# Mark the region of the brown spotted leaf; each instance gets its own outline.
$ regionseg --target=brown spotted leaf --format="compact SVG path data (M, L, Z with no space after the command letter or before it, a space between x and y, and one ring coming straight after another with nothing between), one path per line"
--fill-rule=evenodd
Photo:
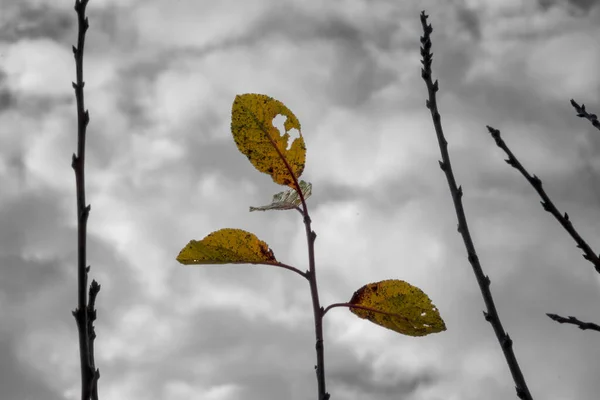
M276 183L294 188L293 175L298 179L302 174L305 166L306 154L305 142L302 136L300 123L294 114L281 102L266 95L260 94L244 94L236 96L232 106L231 130L236 144L240 152L247 156L254 167L261 172L269 174ZM287 118L284 124L285 132L282 136L278 129L273 126L273 119L280 114ZM289 131L296 128L300 137L295 138L288 150Z
M238 264L242 263L257 264L273 264L277 262L273 252L266 243L260 240L252 233L239 229L224 228L211 233L200 241L191 240L180 252L176 259L182 264Z
M400 280L386 280L379 282L367 284L356 291L350 300L350 304L364 306L384 313L355 308L350 308L350 311L359 317L394 331L411 336L424 336L432 333L436 333L446 330L445 324L438 311L426 294L418 288Z

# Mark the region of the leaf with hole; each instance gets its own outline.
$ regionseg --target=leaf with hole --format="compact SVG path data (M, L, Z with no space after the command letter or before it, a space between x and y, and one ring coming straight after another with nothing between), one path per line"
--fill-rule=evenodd
M426 294L418 288L402 280L386 280L379 282L367 284L353 294L350 304L371 308L372 311L351 307L350 311L359 317L399 333L411 336L423 336L433 333L437 333L446 330L445 324L438 311Z
M271 175L274 182L294 188L294 176L297 180L302 174L305 166L306 154L306 146L302 136L300 123L294 114L281 102L266 95L260 94L245 94L236 96L232 106L231 130L236 144L240 152L245 155L258 171ZM278 114L287 117L284 126L285 132L282 136L278 129L273 126L273 120ZM298 131L299 137L293 140L288 150L289 132L292 128Z

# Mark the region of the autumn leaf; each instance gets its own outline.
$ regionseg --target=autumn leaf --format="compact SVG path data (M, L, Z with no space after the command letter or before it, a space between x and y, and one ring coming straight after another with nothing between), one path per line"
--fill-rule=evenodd
M264 211L273 209L276 210L282 210L293 209L301 204L301 200L298 192L294 189L289 189L289 190L275 194L273 197L272 203L268 205L259 207L250 207L250 212L255 211ZM302 180L298 182L305 200L312 194L312 184Z
M367 284L356 291L350 300L350 304L366 307L383 312L377 312L351 307L350 311L359 317L402 334L413 336L424 336L432 333L436 333L446 330L445 324L438 311L427 295L418 288L400 280L385 280L380 282Z
M244 263L255 264L273 264L277 262L273 252L266 243L260 240L252 233L239 229L224 228L211 233L200 241L191 240L180 252L176 259L182 264L240 264Z
M302 174L305 166L306 154L305 142L302 136L300 123L294 114L281 102L266 95L258 94L237 95L233 103L232 112L231 130L236 144L241 153L247 156L256 169L271 176L274 182L294 188L294 176L298 179ZM281 135L278 129L273 126L273 119L280 114L287 117L284 124L285 134ZM289 130L296 128L299 133L299 138L295 138L288 150Z

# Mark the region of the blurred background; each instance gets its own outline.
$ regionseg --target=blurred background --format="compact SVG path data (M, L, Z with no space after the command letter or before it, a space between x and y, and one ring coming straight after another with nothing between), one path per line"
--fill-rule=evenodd
M425 106L427 91L420 70L420 10L425 10L433 27L433 79L439 79L438 101L455 176L464 193L463 199L471 233L504 326L514 341L514 350L534 399L596 399L600 390L600 334L549 320L547 312L599 323L600 279L556 219L542 209L539 196L521 175L503 161L507 156L497 147L484 125L494 126L531 174L537 174L560 212L568 212L576 229L598 253L600 249L600 133L586 120L577 117L570 98L600 115L600 6L597 1L380 1L90 0L84 61L85 103L90 112L86 166L87 201L92 206L87 230L89 275L103 286L97 298L96 347L100 399L191 400L305 400L317 398L314 324L308 282L282 268L248 265L182 266L174 258L188 242L225 227L248 230L269 244L278 260L304 271L309 267L303 221L296 211L249 212L249 206L265 206L283 188L256 170L236 148L230 130L231 106L236 94L261 92L284 102L300 120L308 153L303 179L314 185L308 204L313 224L321 305L347 301L365 283L400 278L422 289L439 309L448 331L413 339L357 318L344 307L330 310L324 320L326 383L332 400L493 400L516 399L513 380L490 324L483 319L484 303L466 254L453 207L429 110ZM67 400L79 398L80 384L77 328L71 312L76 306L76 199L71 157L76 148L75 64L71 47L77 43L77 20L72 1L0 0L0 398L8 400Z

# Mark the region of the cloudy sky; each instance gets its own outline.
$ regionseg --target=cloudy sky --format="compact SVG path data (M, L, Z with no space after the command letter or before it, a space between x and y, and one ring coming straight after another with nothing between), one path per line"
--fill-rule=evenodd
M90 113L86 159L87 200L91 207L88 229L89 275L103 286L97 300L96 348L100 400L307 400L316 398L314 324L308 283L285 269L257 265L182 266L174 259L184 245L221 228L240 228L254 233L269 244L278 260L304 271L308 268L307 244L301 216L295 211L249 212L248 207L265 205L283 188L255 169L237 149L230 130L231 106L237 93L263 93L284 102L300 120L308 153L303 179L314 185L308 207L317 237L315 248L321 304L345 302L365 283L402 278L427 293L445 320L447 331L423 337L406 337L356 317L345 308L333 308L324 319L326 383L333 400L495 400L516 398L510 372L490 324L483 319L484 303L459 233L446 179L437 162L441 158L429 110L425 109L426 87L420 76L420 11L425 9L433 26L434 78L440 80L439 105L456 179L463 187L465 209L481 264L492 283L491 288L503 325L513 339L516 355L534 399L596 399L600 389L600 335L549 320L547 312L599 323L600 278L565 231L540 205L538 195L519 173L506 164L484 125L499 128L509 147L532 174L536 173L561 212L568 211L575 226L597 253L600 236L600 134L588 121L576 117L570 98L600 114L600 5L594 0L387 1L91 0L87 13L90 22L85 49L85 101ZM71 46L76 43L77 25L72 1L0 0L0 398L8 400L77 400L80 386L77 328L71 312L76 306L76 198L71 156L76 149L75 67Z

